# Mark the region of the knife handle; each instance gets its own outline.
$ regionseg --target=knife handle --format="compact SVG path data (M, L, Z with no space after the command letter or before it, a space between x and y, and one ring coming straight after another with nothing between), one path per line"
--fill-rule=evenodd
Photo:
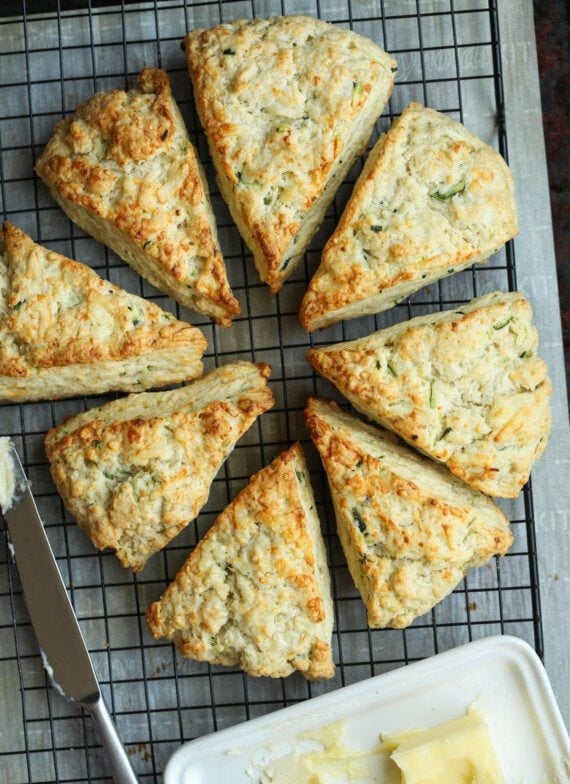
M97 701L83 705L93 718L98 728L106 755L110 763L112 773L115 784L138 784L138 780L134 772L111 717L101 695Z

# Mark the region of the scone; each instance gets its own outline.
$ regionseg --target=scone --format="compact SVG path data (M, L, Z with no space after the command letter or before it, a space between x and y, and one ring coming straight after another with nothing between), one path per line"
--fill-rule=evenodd
M0 233L0 399L15 401L50 399L107 392L111 390L134 391L190 380L202 374L201 357L207 346L206 340L198 329L175 318L155 305L125 291L101 278L88 267L37 244L17 227L5 222Z
M319 267L310 283L301 306L300 319L306 329L313 330L339 321L386 310L418 289L477 262L485 260L518 232L513 177L503 158L459 123L431 109L412 103L374 147L358 180L337 228L326 244Z
M551 387L545 362L537 355L538 340L529 304L521 293L492 292L455 310L422 316L377 332L367 337L325 348L308 350L308 359L313 368L335 385L355 407L371 419L394 431L416 448L445 465L468 484L490 495L511 498L516 496L529 477L532 464L544 450L551 427L550 399Z
M207 136L219 186L243 238L252 252L261 279L276 293L298 265L336 191L358 155L364 151L375 122L391 94L397 68L395 61L368 38L305 15L229 22L207 30L196 29L188 33L183 44L193 85L198 113Z
M310 680L329 678L335 675L331 649L333 609L326 555L308 472L300 445L295 445L253 476L249 483L218 517L206 535L196 546L172 583L159 600L149 606L146 620L154 637L172 639L183 655L198 660L230 666L238 665L252 676L286 677L296 670Z
M36 170L66 214L85 231L112 249L140 275L183 305L210 316L220 325L229 326L233 317L239 314L239 306L230 289L219 245L205 177L172 94L166 72L156 69L144 69L139 76L139 89L99 93L79 107L73 116L60 122L37 163Z
M48 432L45 442L52 477L66 507L98 549L113 548L122 566L140 571L150 556L160 550L196 516L206 501L214 478L236 443L260 414L272 406L274 401L266 382L271 369L266 365L237 362L220 368L189 385L170 391L132 395L74 416Z
M364 424L335 405L312 397L306 405L306 421L310 436L319 452L327 475L334 505L339 536L351 575L366 607L369 626L376 628L405 628L417 617L427 612L454 589L469 568L483 565L494 555L505 555L513 540L506 517L490 499L452 476L444 468L400 445L392 434Z

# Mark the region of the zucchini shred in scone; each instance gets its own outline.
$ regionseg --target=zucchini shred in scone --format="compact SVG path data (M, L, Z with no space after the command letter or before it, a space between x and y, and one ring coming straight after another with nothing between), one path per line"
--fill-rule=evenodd
M40 245L15 226L5 222L0 233L0 399L15 401L51 400L87 394L98 394L114 390L131 392L191 380L203 373L201 358L207 346L206 339L198 329L177 319L154 304L127 292L101 278L88 267Z
M199 116L206 133L221 192L242 235L253 254L260 277L275 293L295 270L337 190L356 158L364 151L376 121L392 92L397 63L370 39L305 15L229 22L207 30L197 28L188 33L183 43Z
M300 321L307 330L321 328L342 320L380 312L390 308L417 290L477 262L484 261L518 233L513 176L501 155L448 116L413 102L377 142L370 154L336 229L323 250L321 262L310 283L301 306Z
M205 176L171 92L167 74L163 70L146 68L139 75L139 89L98 93L79 107L73 116L60 122L37 162L36 170L69 218L99 241L108 246L140 275L181 304L209 316L220 325L229 326L233 317L239 315L239 306L230 289L219 244Z
M445 468L401 445L393 434L363 423L334 404L310 397L305 410L308 431L321 457L328 480L335 511L338 532L351 575L366 607L369 627L378 628L405 628L417 617L427 612L454 589L469 568L484 565L493 555L505 555L513 540L507 519L491 499L451 475Z
M545 363L537 354L538 338L530 306L522 293L491 292L457 309L421 316L349 342L309 350L307 357L312 367L335 386L363 414L396 433L421 452L440 462L471 486L493 496L515 498L528 480L533 462L539 458L545 448L551 427L550 399L552 388Z
M183 655L202 661L229 666L238 665L252 676L285 677L296 671L311 680L334 677L331 647L333 608L326 554L308 471L300 445L296 444L252 477L248 484L217 518L207 533L198 543L162 597L148 607L147 621L154 638L171 638Z
M194 519L207 500L213 480L238 440L261 414L274 404L273 396L267 384L269 365L236 362L219 368L186 386L174 390L131 395L69 418L48 432L45 442L52 477L67 509L98 549L113 548L122 566L141 571L150 556L160 550Z

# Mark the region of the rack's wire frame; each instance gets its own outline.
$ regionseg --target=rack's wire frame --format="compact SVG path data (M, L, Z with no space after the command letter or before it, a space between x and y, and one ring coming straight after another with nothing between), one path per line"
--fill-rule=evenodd
M0 122L0 194L4 219L17 223L38 241L88 263L102 275L153 300L204 329L209 342L208 367L242 357L279 366L271 381L278 403L240 443L216 481L212 497L202 514L139 576L122 571L110 553L96 553L70 519L49 480L42 444L46 430L68 414L103 401L106 397L0 407L0 431L14 439L33 482L37 501L86 638L108 703L142 782L157 780L169 755L181 742L488 634L511 632L527 639L541 656L543 651L531 485L509 508L516 544L504 561L467 578L444 603L403 631L368 629L362 605L350 581L336 535L324 478L300 421L306 393L334 397L331 388L313 375L302 359L305 348L355 336L352 323L312 337L302 333L296 322L300 297L317 263L322 241L333 228L360 167L355 167L332 207L300 270L275 298L259 282L249 256L215 188L204 139L187 87L177 95L194 141L207 168L222 241L233 287L246 314L235 322L235 341L200 317L186 312L135 276L115 256L80 233L54 205L32 171L35 160L57 119L76 108L66 96L72 82L87 96L96 90L131 85L136 74L129 66L129 48L137 45L155 54L147 64L161 67L172 60L172 46L180 40L160 34L167 15L177 14L186 30L201 11L217 20L303 10L356 30L373 23L383 46L397 58L419 57L420 78L400 78L395 93L407 86L424 104L433 105L431 85L449 81L456 85L457 104L433 107L464 120L462 88L471 77L493 82L497 148L508 158L497 0L299 0L207 0L109 4L102 0L18 0L2 8L0 22L0 52L0 106L21 99L22 112L3 113ZM332 570L336 625L334 640L337 677L330 683L312 685L295 676L286 680L252 679L238 671L181 660L169 643L154 642L144 627L144 609L174 576L190 548L250 475L296 439L306 445ZM15 726L0 738L0 782L93 782L107 779L97 735L84 715L49 689L38 653L5 533L0 564L0 689L4 689L3 721ZM485 268L478 266L462 274L459 293L442 281L388 313L362 322L362 334L430 309L439 310L478 295ZM106 73L100 55L109 44L97 39L96 26L104 16L116 26L124 69ZM516 288L515 250L511 242L490 266L494 277L511 290ZM474 77L461 73L462 49L478 46L490 53L488 73ZM431 79L425 60L443 49L451 53L456 75ZM458 31L467 16L485 18L489 33L487 40L463 41ZM390 47L390 28L395 24L418 25L414 45ZM151 18L156 38L130 38L129 30L136 13ZM40 24L57 25L58 46L35 47L34 34ZM58 91L62 102L56 109L35 111L39 90ZM426 27L445 20L446 40L427 43ZM37 72L40 56L55 58L60 79ZM75 20L84 43L66 43L62 30ZM399 112L392 99L377 126L382 131ZM172 78L186 78L182 57L176 68L166 67ZM77 76L69 59L78 52L79 72ZM346 12L331 18L332 7L341 6Z

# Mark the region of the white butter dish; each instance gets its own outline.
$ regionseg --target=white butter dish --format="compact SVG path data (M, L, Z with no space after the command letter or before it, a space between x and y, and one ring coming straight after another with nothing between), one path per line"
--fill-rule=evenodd
M483 716L507 784L570 784L570 754L568 736L543 665L529 644L515 637L498 636L479 640L385 674L374 677L187 743L174 753L165 769L164 784L250 784L261 781L261 772L275 758L298 751L303 742L299 735L334 721L345 720L345 742L352 749L370 751L377 745L380 734L415 728L428 728L462 715L473 704ZM387 782L380 765L368 779L358 779L361 784ZM349 777L334 778L335 784L349 784Z

